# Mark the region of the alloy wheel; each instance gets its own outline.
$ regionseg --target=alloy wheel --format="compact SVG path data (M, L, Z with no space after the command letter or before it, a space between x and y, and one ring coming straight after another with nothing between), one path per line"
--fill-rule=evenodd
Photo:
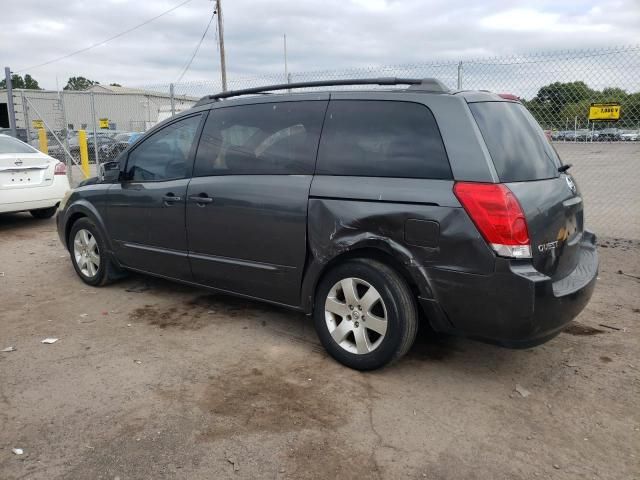
M387 310L380 293L369 283L361 279L350 277L339 281L330 289L325 302L325 319L328 330L334 341L343 349L353 354L366 354L375 350L382 343L387 331Z
M96 275L100 266L100 254L97 242L95 237L88 229L79 229L75 236L73 245L75 262L83 275L90 278Z

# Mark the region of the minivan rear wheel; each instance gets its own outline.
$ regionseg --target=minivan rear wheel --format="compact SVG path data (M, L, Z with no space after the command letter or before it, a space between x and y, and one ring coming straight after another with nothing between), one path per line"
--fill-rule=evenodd
M367 259L352 259L338 266L325 275L318 287L315 298L314 317L315 328L323 345L332 357L345 365L358 370L370 370L382 367L402 357L410 348L414 342L417 330L418 318L415 301L407 282L396 271L379 261Z

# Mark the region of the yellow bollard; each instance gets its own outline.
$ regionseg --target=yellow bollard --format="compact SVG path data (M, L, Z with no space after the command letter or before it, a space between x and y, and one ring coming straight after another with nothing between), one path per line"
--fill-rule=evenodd
M46 132L44 128L39 128L38 131L39 141L39 145L40 151L46 154L48 154L48 148L47 137Z
M86 179L90 174L88 156L87 136L85 130L78 130L78 139L80 150L81 169Z

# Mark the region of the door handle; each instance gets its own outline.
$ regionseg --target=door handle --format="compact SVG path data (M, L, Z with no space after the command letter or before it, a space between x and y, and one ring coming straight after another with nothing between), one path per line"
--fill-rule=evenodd
M181 197L177 196L172 193L168 193L162 197L164 203L168 205L181 201Z
M208 204L213 202L213 198L209 197L206 193L202 193L198 195L192 195L188 197L191 201L196 203L200 206L205 206L205 204Z

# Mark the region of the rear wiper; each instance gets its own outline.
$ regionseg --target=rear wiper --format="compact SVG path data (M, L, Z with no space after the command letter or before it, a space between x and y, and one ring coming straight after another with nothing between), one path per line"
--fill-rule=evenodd
M561 173L563 173L570 169L572 166L572 164L566 163L568 164L561 165L557 170Z

